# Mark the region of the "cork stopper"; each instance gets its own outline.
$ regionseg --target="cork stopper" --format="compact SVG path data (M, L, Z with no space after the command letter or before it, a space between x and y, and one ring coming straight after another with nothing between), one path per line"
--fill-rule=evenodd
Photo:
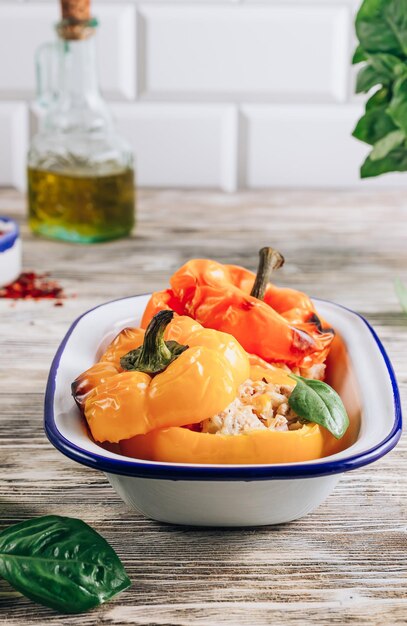
M90 19L90 0L61 0L62 18L63 20L82 21L86 21Z
M70 40L86 39L93 34L95 23L92 22L90 8L90 0L60 0L62 16L62 21L57 25L57 29L60 36L65 39Z

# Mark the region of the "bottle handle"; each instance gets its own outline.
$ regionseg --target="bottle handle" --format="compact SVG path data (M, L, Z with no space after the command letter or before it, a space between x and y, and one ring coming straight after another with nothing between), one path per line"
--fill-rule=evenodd
M35 56L36 82L36 101L40 108L47 109L55 99L57 94L57 44L55 43L44 43L37 50Z

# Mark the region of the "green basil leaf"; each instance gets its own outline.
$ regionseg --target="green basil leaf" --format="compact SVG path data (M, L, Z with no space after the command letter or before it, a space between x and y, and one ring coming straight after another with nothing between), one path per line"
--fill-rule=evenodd
M407 135L407 76L397 80L394 86L394 90L392 99L388 108L388 113L391 117L397 126L403 130Z
M380 175L385 173L399 171L407 171L407 148L402 146L391 151L385 158L373 161L368 155L360 170L362 178L366 178Z
M379 140L374 146L369 156L371 161L377 161L384 158L394 149L400 146L405 140L406 136L403 130L394 130Z
M402 282L400 279L396 279L395 283L395 287L396 293L403 311L407 314L407 288Z
M85 611L107 601L130 585L130 581L115 551L100 535L81 520L66 517L52 516L45 516L25 521L7 528L0 533L0 576L6 580L17 590L35 602L39 603L65 613L77 613Z
M366 54L365 53L361 45L358 45L355 50L352 59L352 64L354 65L367 60Z
M341 438L345 433L349 425L349 419L345 408L341 399L335 390L327 384L319 380L307 379L290 373L290 377L297 381L288 401L289 405L295 412L300 417L304 420L316 423L324 427L337 439Z
M381 52L390 53L403 58L407 56L407 0L364 0L357 14L355 23L357 35L360 43L364 50L371 53Z

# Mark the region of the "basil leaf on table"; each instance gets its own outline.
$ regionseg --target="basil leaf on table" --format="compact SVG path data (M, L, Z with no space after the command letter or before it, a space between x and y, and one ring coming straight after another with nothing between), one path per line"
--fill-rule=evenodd
M14 588L33 601L47 606L64 613L81 613L107 601L120 592L130 586L130 581L117 554L104 538L82 521L78 519L56 516L44 516L25 521L9 527L0 533L0 576L9 582Z
M312 379L308 379L292 374L288 375L298 382L297 383L289 398L288 403L298 416L304 420L316 423L324 427L337 439L341 438L345 433L349 425L349 419L345 408L341 399L335 390L324 382Z

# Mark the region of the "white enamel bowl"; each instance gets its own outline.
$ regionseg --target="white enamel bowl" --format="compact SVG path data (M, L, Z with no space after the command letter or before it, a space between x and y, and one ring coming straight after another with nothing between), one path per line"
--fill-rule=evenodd
M77 375L92 365L106 346L120 330L127 326L137 326L150 295L141 295L109 302L87 312L75 321L58 349L50 370L45 399L45 431L53 445L72 460L104 472L112 486L125 502L148 517L170 523L209 526L250 526L283 523L302 517L320 505L332 491L343 473L373 462L388 452L396 445L401 433L401 411L399 394L393 370L382 344L373 330L361 316L334 303L315 300L318 311L336 330L343 340L331 358L329 380L342 396L355 430L359 432L355 442L345 450L320 460L301 463L270 465L211 465L163 463L132 459L103 448L92 441L71 395L70 385Z

